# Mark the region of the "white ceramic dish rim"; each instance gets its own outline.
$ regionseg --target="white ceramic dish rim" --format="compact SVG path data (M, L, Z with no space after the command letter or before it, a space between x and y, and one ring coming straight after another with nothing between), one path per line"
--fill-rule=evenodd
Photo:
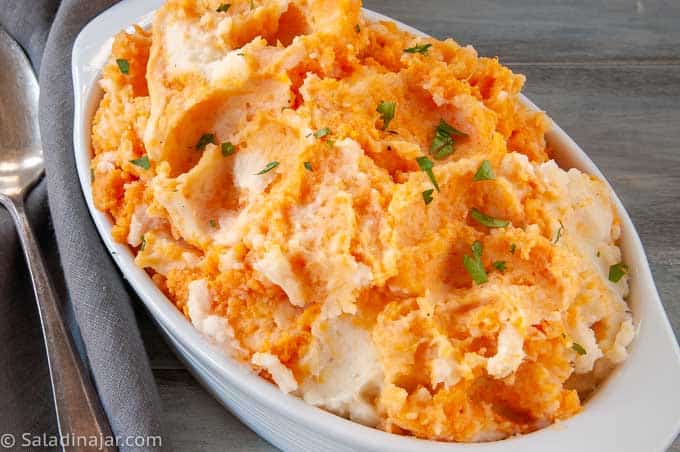
M75 157L79 178L90 213L105 244L122 273L136 291L153 317L203 365L216 375L281 415L314 430L318 430L344 444L357 449L382 448L396 451L421 450L433 451L467 449L490 452L513 449L526 451L543 450L548 443L553 450L663 450L675 437L680 429L680 391L676 388L680 378L680 351L658 296L641 242L629 217L618 197L613 195L622 223L622 246L625 260L631 268L631 304L639 334L632 346L629 359L613 373L587 404L583 412L565 421L536 432L492 443L468 444L445 443L400 436L365 427L306 404L302 400L283 394L274 386L257 376L245 366L229 358L202 337L156 286L144 271L134 264L134 257L127 247L112 240L110 218L95 208L90 188L90 147L89 126L99 89L96 85L101 69L109 54L113 34L134 24L149 25L153 13L164 1L124 0L95 18L81 31L74 45L72 63L75 99L74 140ZM600 171L574 141L554 122L548 138L556 151L556 157L562 167L575 167L606 180ZM375 20L393 19L364 9L365 18ZM395 21L401 28L421 36L427 36L419 31ZM656 370L657 374L646 374L644 369ZM523 97L528 106L538 109L535 105Z

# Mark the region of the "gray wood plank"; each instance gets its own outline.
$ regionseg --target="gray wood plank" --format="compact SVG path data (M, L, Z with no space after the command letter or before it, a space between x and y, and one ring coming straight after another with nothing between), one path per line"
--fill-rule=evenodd
M164 412L164 429L170 446L177 451L219 451L260 452L276 450L231 414L206 392L186 370L155 370L154 374L160 391Z
M680 59L680 2L657 0L609 0L603 1L581 0L550 0L538 2L530 0L434 0L415 2L408 0L364 0L366 7L394 18L439 38L451 37L462 44L472 44L483 56L500 56L502 62L553 62L609 60L615 59L653 61L676 60Z

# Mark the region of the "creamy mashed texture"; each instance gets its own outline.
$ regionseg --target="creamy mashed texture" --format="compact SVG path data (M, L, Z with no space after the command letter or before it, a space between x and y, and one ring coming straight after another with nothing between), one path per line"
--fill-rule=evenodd
M518 95L525 79L492 59L478 57L473 47L409 35L389 22L368 22L361 15L359 0L233 0L229 5L209 0L170 0L156 13L152 28L117 35L101 81L104 94L92 124L92 188L97 207L112 216L114 238L135 250L137 263L206 337L284 391L341 416L391 432L448 441L489 441L534 430L579 413L584 399L616 364L624 360L635 331L626 301L627 277L618 245L620 225L607 187L599 180L574 169L564 170L553 161L545 140L547 117L520 104Z

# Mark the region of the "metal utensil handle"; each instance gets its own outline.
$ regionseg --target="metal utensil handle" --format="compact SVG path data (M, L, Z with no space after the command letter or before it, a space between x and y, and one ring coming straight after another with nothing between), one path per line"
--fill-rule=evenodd
M6 206L15 222L31 276L42 328L49 368L55 407L60 435L70 435L77 437L95 437L104 439L100 444L105 444L107 439L111 437L111 431L95 390L77 355L67 330L52 286L47 275L43 260L27 218L22 200L0 197L0 201ZM91 450L91 447L69 447L68 450ZM99 450L114 451L115 448L103 447Z

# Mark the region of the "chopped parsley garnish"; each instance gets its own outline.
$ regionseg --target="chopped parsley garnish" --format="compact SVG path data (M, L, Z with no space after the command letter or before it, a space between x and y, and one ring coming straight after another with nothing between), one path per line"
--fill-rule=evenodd
M463 264L475 283L480 284L487 282L488 278L481 259L482 253L482 245L479 241L475 241L471 247L473 256L464 255L463 260Z
M234 154L235 150L236 150L234 145L230 142L225 142L221 144L221 152L224 157Z
M327 140L326 139L326 143L331 149L334 146L335 142L335 140L329 140L331 139Z
M492 265L498 270L502 273L506 270L506 262L504 261L494 261Z
M429 152L435 159L440 160L445 158L454 152L454 143L453 135L465 137L468 135L456 129L449 124L444 119L440 119L440 122L435 130L435 134Z
M582 356L586 354L586 351L583 346L575 342L574 342L571 347L575 352Z
M139 251L143 251L145 249L146 243L145 235L142 235L141 240L140 246L139 247Z
M215 136L213 133L204 133L199 139L195 147L196 147L197 150L204 150L207 145L211 143L216 145Z
M124 59L116 59L116 62L121 73L127 75L129 74L129 64L128 60Z
M454 141L449 135L441 134L438 129L431 144L430 153L435 159L440 160L450 155L454 152Z
M303 163L305 169L308 171L312 172L313 170L312 164L308 161L307 161Z
M558 228L554 242L554 244L557 244L559 241L561 237L562 233L564 229L564 226L561 221L559 221L560 227Z
M516 244L512 243L510 246L510 250L511 254L514 254L516 250Z
M231 6L232 5L227 3L224 3L220 4L216 11L219 12L227 12Z
M437 128L437 131L441 131L441 133L444 133L450 136L456 136L465 137L469 136L465 133L455 128L442 119L440 119L440 123Z
M422 196L425 203L427 205L432 202L433 198L434 189L429 189L422 192Z
M622 263L619 263L614 265L610 266L608 277L609 281L616 283L620 281L622 277L628 273L628 266Z
M145 156L136 159L130 160L130 164L131 163L142 168L146 170L150 169L150 163L149 159L147 155L143 155Z
M277 167L279 164L279 162L277 161L273 161L269 163L262 169L262 170L255 174L256 175L261 175L266 173Z
M435 178L433 171L434 163L425 156L420 157L416 158L417 163L420 169L425 172L428 176L434 187L438 191L440 191L439 187Z
M479 167L473 178L474 181L492 180L496 179L489 160L484 160Z
M383 121L383 130L387 130L389 124L394 117L395 114L396 104L395 102L391 102L381 101L377 107L376 111L381 114L381 118Z
M209 221L209 225L213 228L217 228L217 224L215 220L214 219L210 219Z
M356 33L360 33L361 29L359 24L356 24L354 28Z
M499 228L506 227L510 222L506 220L499 219L491 217L483 213L476 208L472 208L470 212L471 217L476 221L482 225L491 228Z
M428 50L433 45L428 43L424 44L416 45L412 47L404 49L404 52L413 54L418 53L423 54L427 54Z
M477 257L481 259L483 249L482 245L480 241L475 241L471 246L472 251L474 256Z
M330 128L326 127L320 129L313 134L316 138L322 138L330 134L331 134L331 132Z

